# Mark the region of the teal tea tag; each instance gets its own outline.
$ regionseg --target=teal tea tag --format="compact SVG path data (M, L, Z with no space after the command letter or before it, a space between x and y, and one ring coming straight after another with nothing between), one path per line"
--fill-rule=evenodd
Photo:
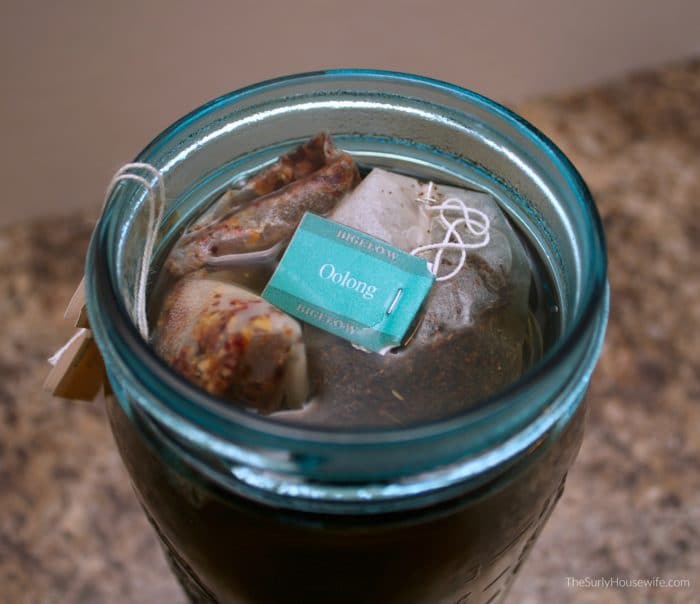
M435 278L428 268L426 261L367 234L310 213L306 213L275 272L262 294L263 298L292 316L346 339L366 349L382 354L401 344L432 286Z

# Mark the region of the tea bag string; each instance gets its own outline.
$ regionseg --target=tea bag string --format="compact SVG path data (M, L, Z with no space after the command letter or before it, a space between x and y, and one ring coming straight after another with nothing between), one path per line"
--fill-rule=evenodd
M429 182L425 195L418 196L417 201L425 206L426 211L430 214L438 214L433 219L438 221L445 230L443 241L416 247L411 251L411 255L419 255L429 251L436 251L433 261L429 264L431 271L436 277L436 281L446 281L457 275L465 265L468 250L483 248L490 242L490 218L482 211L469 207L460 199L456 197L450 197L441 202L432 196L434 186L434 182ZM457 265L452 271L445 275L438 276L443 260L445 252L451 250L459 251L459 260ZM480 240L466 243L460 230L465 230L468 235Z
M92 337L89 329L83 328L79 328L73 335L65 344L50 357L48 359L48 363L52 366L56 366L59 361L63 355L72 345L76 340L83 337L85 333L88 337Z
M136 320L138 329L143 338L149 340L149 330L146 311L146 295L151 262L155 243L164 212L166 195L164 181L162 174L158 169L148 163L138 162L132 162L124 165L117 171L111 180L107 189L103 205L103 212L114 189L120 182L128 180L141 184L147 192L148 218L144 250L137 269L138 277L134 290L132 313L136 315ZM154 184L142 176L129 172L136 169L148 171L155 178L155 190Z

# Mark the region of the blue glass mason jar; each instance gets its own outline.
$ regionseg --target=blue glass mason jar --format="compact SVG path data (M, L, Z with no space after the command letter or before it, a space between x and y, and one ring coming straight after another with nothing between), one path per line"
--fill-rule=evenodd
M544 260L557 293L559 336L540 361L511 386L454 417L409 428L360 431L295 427L221 403L182 379L163 363L138 333L132 316L134 283L145 238L146 194L136 182L117 185L97 226L88 253L86 273L89 318L114 391L106 401L114 436L140 502L159 536L173 568L192 601L243 604L323 603L480 604L501 602L562 491L567 471L580 448L585 412L584 394L601 348L608 312L605 247L601 224L589 192L573 166L553 144L528 123L500 105L464 89L420 77L387 72L342 70L306 74L269 81L231 93L192 112L157 137L136 159L161 169L169 196L158 247L165 251L181 228L216 191L253 172L321 130L329 131L338 145L361 161L430 179L479 188L492 194Z

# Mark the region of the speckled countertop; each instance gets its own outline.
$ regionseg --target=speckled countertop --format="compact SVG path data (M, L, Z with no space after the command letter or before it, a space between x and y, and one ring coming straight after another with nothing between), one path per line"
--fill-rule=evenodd
M528 103L518 109L564 149L581 171L594 193L604 221L609 245L612 306L608 336L590 391L591 410L587 434L578 460L570 473L567 489L514 589L510 602L528 604L700 603L700 251L700 61L691 61L659 70L642 73L593 89ZM110 435L102 405L54 400L40 389L47 370L46 359L70 334L71 328L61 320L64 307L78 281L92 221L83 215L57 216L0 231L0 585L0 603L184 603L184 599L170 575L156 541L136 501ZM690 588L591 588L569 586L568 578L689 579Z

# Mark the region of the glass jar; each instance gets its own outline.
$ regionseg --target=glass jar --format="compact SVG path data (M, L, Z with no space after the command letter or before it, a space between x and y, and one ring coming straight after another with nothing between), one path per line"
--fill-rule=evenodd
M195 110L162 133L136 159L161 169L167 189L167 207L158 247L162 253L203 202L232 181L256 171L298 143L325 129L361 162L440 181L482 189L492 194L545 261L555 292L560 335L538 363L511 386L457 416L410 428L354 431L304 428L279 423L213 399L175 374L137 333L132 316L134 283L145 237L146 193L138 183L124 182L116 187L97 226L88 252L86 275L89 319L114 392L107 402L113 433L137 494L179 578L193 601L244 604L329 603L472 604L501 602L562 491L566 474L579 449L585 412L584 395L602 344L608 309L605 248L601 224L589 192L573 166L547 138L509 110L477 94L438 81L390 72L342 70L306 74L269 81L234 92Z

